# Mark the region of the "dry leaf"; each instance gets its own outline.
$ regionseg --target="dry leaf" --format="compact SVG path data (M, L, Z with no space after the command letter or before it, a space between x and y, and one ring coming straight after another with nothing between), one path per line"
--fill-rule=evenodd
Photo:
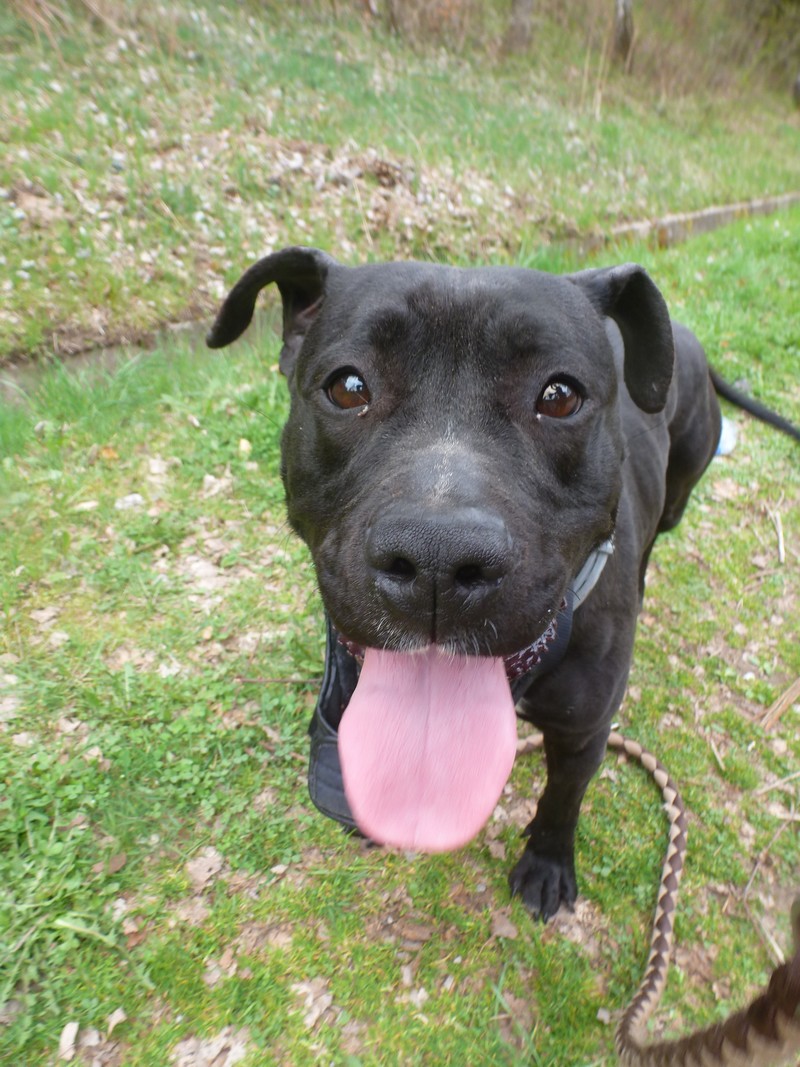
M246 1056L249 1033L245 1027L235 1032L231 1026L226 1028L213 1038L205 1039L190 1037L178 1042L170 1057L170 1061L177 1067L232 1067Z
M185 864L186 872L194 888L198 891L202 891L215 877L221 871L224 861L220 853L212 847L207 847L200 855Z
M145 501L142 495L138 493L132 493L120 498L115 501L115 509L120 510L130 510L137 509L144 506Z
M221 478L211 474L206 474L203 479L203 488L201 494L202 499L209 499L228 492L232 488L233 480L229 469L226 469Z
M8 722L17 717L17 713L21 705L20 697L12 695L0 697L0 723Z
M202 978L203 982L208 988L213 989L220 982L223 977L223 972L217 961L210 960L206 962L205 971Z
M506 859L506 853L505 844L499 839L497 840L490 840L488 844L488 849L490 856L494 859L502 861Z
M307 981L293 984L291 990L303 998L305 1013L303 1017L304 1025L309 1029L313 1028L326 1011L331 1007L334 998L328 991L328 981L324 978L318 977Z
M131 931L126 937L126 947L129 951L145 941L147 936L148 931L145 929L137 929Z
M102 1043L102 1038L99 1031L95 1028L81 1030L79 1037L78 1044L78 1050L91 1049L97 1049ZM93 1063L99 1063L99 1060L94 1060Z
M721 478L716 480L712 484L712 490L715 498L721 500L733 500L739 498L744 492L743 488L734 480L730 478Z
M434 929L429 926L400 919L393 925L393 932L405 940L417 943L423 943L428 941L434 934Z
M409 993L407 998L412 1005L418 1009L421 1009L430 998L430 994L422 987L419 988Z
M268 927L266 938L266 943L274 948L282 949L289 947L292 943L293 937L291 927L287 927L287 924L279 924Z
M107 1035L110 1036L116 1027L127 1020L127 1016L125 1012L122 1008L118 1008L108 1017L107 1024Z
M168 473L169 465L161 456L151 457L148 461L148 471L150 476L154 479L161 479Z
M506 915L501 912L497 912L492 915L491 931L492 937L500 937L508 939L517 939L519 931L516 927Z
M175 915L178 920L192 926L200 926L206 919L209 913L209 909L205 903L200 899L196 898L187 898L177 903L175 907Z
M79 1028L78 1022L70 1022L65 1025L60 1035L58 1052L59 1058L66 1061L70 1061L74 1058L76 1051L76 1044Z
M516 1026L526 1032L530 1032L534 1025L534 1016L530 999L517 996L507 990L503 990L503 999Z
M96 762L101 770L108 771L111 766L111 761L104 757L102 751L99 746L93 746L82 752L82 758L87 762Z
M15 999L11 999L0 1005L0 1026L9 1026L14 1020L23 1010L23 1005L21 1001Z

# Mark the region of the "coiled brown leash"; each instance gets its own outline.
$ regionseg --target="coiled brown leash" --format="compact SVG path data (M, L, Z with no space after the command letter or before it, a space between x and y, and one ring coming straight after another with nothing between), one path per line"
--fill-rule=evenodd
M677 789L663 765L636 742L612 730L607 746L640 764L653 778L662 795L669 825L669 840L662 871L652 929L650 952L644 976L634 996L625 1010L616 1033L615 1043L618 1057L624 1067L800 1067L800 895L795 901L792 911L792 925L795 943L793 956L773 971L766 989L747 1007L719 1023L679 1039L648 1044L645 1027L665 988L672 946L678 890L687 845L685 809ZM541 738L530 738L522 750L528 751L541 746Z

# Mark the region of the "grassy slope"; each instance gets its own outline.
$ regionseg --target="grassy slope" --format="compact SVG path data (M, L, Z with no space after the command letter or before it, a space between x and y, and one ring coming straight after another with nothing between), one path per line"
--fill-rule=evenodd
M348 259L367 254L514 259L557 234L800 187L800 128L786 98L767 94L750 80L735 93L674 97L666 86L604 74L600 48L605 24L541 22L536 56L502 63L437 52L418 54L345 18L334 23L326 6L317 17L259 9L258 18L243 4L171 4L167 13L150 4L118 5L119 34L91 28L85 19L73 18L56 51L44 40L38 42L5 10L1 13L0 118L0 232L3 236L4 306L0 314L0 357L134 337L159 323L206 311L242 263L287 240L323 244ZM669 23L657 29L652 17L640 23L642 50L675 30Z
M455 856L410 858L366 851L312 811L305 792L305 726L320 669L319 609L305 553L284 527L276 451L286 395L273 365L278 345L269 331L215 356L178 341L100 381L51 370L25 407L2 409L0 607L2 614L0 923L9 1026L0 1030L0 1048L13 1062L50 1063L64 1023L78 1021L104 1063L163 1064L180 1042L238 1033L253 1064L382 1063L611 1063L611 1029L596 1016L621 1007L641 972L664 839L658 799L639 771L611 761L590 790L578 845L582 899L576 914L543 931L506 897L505 876L527 816L531 772L541 786L539 758L521 760L497 817L477 843ZM751 912L786 946L785 908L797 872L797 781L759 796L756 788L796 771L800 757L797 705L769 732L758 716L800 671L796 626L800 495L795 444L741 419L741 444L706 477L681 528L657 545L623 726L659 753L683 788L691 813L691 850L678 926L679 952L660 1019L670 1029L706 1021L753 992L770 965ZM800 339L792 306L800 276L800 212L700 239L677 252L638 251L681 316L703 335L718 366L798 420ZM777 563L775 526L767 508L781 515L788 563ZM128 1018L106 1039L106 1019L120 1007ZM143 505L120 511L115 501L139 492ZM758 872L746 899L744 888L759 856Z

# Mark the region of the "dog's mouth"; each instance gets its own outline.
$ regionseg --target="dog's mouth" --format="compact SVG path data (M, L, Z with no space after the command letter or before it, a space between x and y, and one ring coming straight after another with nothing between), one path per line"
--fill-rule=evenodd
M537 668L543 661L559 638L559 620L562 614L567 608L567 601L563 599L558 614L554 614L544 631L529 645L513 653L500 657L505 665L507 680L511 682ZM340 644L361 663L365 654L365 647L340 634L338 638ZM451 655L455 658L479 658L448 647L444 647L439 650L445 655Z
M510 775L516 752L516 712L509 682L537 667L558 636L558 615L535 641L513 655L492 657L458 654L436 645L409 653L361 647L343 639L349 651L363 660L359 680L339 725L338 746L346 796L355 821L363 833L381 843L417 851L436 852L459 848L471 840L488 820Z

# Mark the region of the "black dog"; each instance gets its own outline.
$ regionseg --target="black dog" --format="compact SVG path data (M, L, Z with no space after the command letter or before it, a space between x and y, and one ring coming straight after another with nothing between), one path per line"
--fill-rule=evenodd
M671 321L663 297L642 267L628 265L558 277L516 268L462 269L416 263L391 263L349 268L316 250L290 247L251 266L227 297L207 343L226 346L248 327L259 290L274 281L283 300L283 346L280 363L291 390L291 413L283 434L282 467L290 523L311 549L329 624L326 676L312 729L311 793L320 809L381 842L430 850L458 847L474 835L492 811L514 762L515 712L543 730L548 778L521 858L510 876L511 888L543 919L575 900L574 835L584 791L603 757L610 725L625 692L648 557L657 534L676 525L720 438L720 412L703 350L691 331Z

